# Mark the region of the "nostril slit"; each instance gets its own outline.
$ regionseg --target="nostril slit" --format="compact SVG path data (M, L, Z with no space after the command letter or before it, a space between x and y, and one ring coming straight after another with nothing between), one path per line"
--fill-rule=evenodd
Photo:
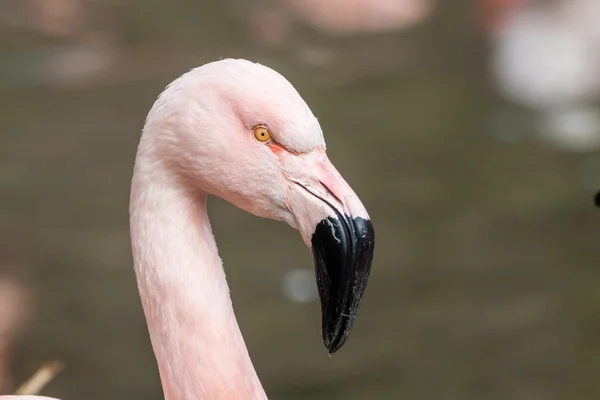
M331 191L329 187L326 184L319 180L318 182L319 182L331 196L337 200L339 204L343 207L344 205L343 201Z

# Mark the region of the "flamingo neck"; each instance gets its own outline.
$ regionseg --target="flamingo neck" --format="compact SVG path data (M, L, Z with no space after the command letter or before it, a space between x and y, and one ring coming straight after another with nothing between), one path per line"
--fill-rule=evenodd
M133 255L138 287L166 400L266 400L266 396L254 369L235 317L224 272L206 210L206 196L190 193L169 174L145 170L137 163L132 184L130 211L130 223Z

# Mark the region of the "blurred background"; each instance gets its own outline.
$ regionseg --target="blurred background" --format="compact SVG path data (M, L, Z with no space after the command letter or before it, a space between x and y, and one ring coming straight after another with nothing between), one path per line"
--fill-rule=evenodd
M128 233L128 195L134 157L146 113L164 87L184 71L225 56L247 58L275 68L295 85L322 123L332 161L358 193L371 215L378 236L371 280L353 333L343 350L329 358L321 342L319 304L316 295L311 255L297 233L281 223L255 218L218 199L210 199L209 212L227 273L239 322L255 366L271 399L460 399L521 400L596 399L600 397L600 214L591 201L600 184L600 3L596 0L251 0L0 0L0 331L0 393L11 393L46 361L59 359L65 368L42 392L63 399L162 399L161 387L135 284Z

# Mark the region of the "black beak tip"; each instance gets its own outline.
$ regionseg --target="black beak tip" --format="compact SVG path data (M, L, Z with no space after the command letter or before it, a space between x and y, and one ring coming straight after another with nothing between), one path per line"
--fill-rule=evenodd
M335 332L331 332L323 331L323 340L324 344L330 355L335 353L342 348L346 341L348 337L350 332L350 328L348 328L339 333L336 337Z
M321 301L323 342L329 353L333 354L343 346L347 339L353 326L357 312L363 297L369 277L374 249L374 231L371 221L358 217L353 218L338 213L338 218L327 218L318 223L312 238L312 245L319 296Z
M600 208L600 191L597 193L596 194L594 198L594 203L596 207Z

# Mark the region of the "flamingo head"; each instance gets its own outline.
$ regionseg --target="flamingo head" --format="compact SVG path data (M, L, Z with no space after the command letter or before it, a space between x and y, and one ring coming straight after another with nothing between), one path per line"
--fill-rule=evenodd
M312 249L322 310L322 330L324 343L331 354L345 343L352 327L367 284L374 250L374 231L367 211L357 196L328 159L321 127L310 109L289 81L270 68L244 60L225 59L196 68L174 81L161 95L148 115L145 131L154 133L141 141L140 150L158 151L160 160L184 182L198 191L218 196L255 215L282 221L299 230L306 245ZM151 140L153 144L145 147L144 140Z

